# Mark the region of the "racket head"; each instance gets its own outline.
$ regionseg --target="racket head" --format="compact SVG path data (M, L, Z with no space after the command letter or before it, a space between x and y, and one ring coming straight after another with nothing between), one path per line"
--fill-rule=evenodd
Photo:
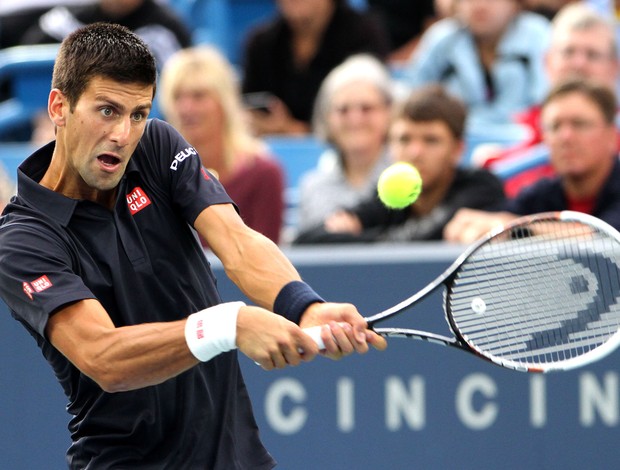
M446 286L444 300L447 320L461 346L503 367L530 372L544 372L572 369L599 360L617 348L620 341L620 235L614 228L594 217L576 212L565 211L544 213L519 218L509 225L497 229L473 245L463 254L460 265Z

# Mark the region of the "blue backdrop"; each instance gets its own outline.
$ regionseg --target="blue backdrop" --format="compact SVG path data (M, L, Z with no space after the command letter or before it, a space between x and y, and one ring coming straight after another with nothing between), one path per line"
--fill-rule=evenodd
M386 352L373 352L335 362L322 358L299 367L266 373L244 357L240 358L264 442L284 469L348 468L425 469L557 469L618 468L620 433L618 351L595 365L572 372L543 375L529 375L502 369L461 352L426 343L392 339ZM67 420L61 390L33 341L3 308L0 312L0 352L4 358L0 367L0 467L13 469L64 468L64 452L68 444ZM288 250L289 255L304 277L327 299L354 302L365 315L377 312L409 296L444 270L458 255L462 249L431 243L404 247L340 247ZM447 333L439 296L434 296L412 312L416 319L414 327ZM224 300L240 299L241 295L225 277L217 260L212 260Z

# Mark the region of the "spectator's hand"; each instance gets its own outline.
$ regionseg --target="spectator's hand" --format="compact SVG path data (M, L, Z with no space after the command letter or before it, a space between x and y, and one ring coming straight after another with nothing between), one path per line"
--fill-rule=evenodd
M301 328L306 328L319 325L323 326L321 336L325 345L325 350L323 354L332 359L339 359L354 352L367 353L369 344L379 350L384 350L387 346L386 340L368 328L365 320L351 303L315 303L308 308L302 317L300 324Z
M507 223L516 218L517 216L508 212L488 212L466 208L459 210L444 228L443 235L445 241L468 244L475 241L496 227Z
M270 100L268 111L256 110L249 110L249 119L250 127L256 135L284 134L295 135L307 134L309 131L309 127L306 123L296 120L282 101L275 97Z
M349 233L359 235L362 233L362 224L357 216L345 211L337 211L326 218L324 225L325 231L332 233Z
M286 367L287 365L296 366L302 361L311 361L319 352L316 343L295 324L281 316L256 306L244 306L239 311L237 319L237 346L240 351L262 367L267 370Z

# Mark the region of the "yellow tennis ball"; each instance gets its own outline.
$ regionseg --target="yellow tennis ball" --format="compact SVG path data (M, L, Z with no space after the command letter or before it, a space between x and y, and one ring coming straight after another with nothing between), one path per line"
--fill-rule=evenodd
M380 199L386 207L394 209L399 209L407 207L416 201L422 190L422 179L417 169L411 164L404 162L397 162L385 169L381 174L379 178L377 187L378 193Z

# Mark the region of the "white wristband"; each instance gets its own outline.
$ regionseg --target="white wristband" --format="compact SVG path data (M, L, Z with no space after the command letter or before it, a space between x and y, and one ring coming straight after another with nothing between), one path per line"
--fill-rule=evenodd
M246 304L240 301L234 302L223 303L200 311L190 315L187 319L185 327L185 336L186 342L191 352L199 361L206 362L219 354L236 348L236 329L237 317L239 309Z

